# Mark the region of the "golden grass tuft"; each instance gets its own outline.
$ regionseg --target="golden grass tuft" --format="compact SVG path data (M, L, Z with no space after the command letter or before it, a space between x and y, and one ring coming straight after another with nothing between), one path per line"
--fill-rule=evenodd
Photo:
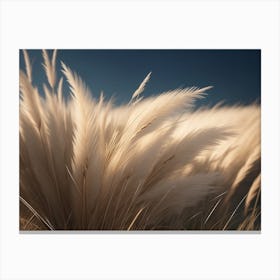
M27 52L23 51L27 72L20 71L20 230L260 230L260 106L256 104L245 106L218 106L193 110L196 99L204 97L207 88L201 89L193 88L179 89L144 99L140 97L151 75L149 74L134 93L129 104L117 107L110 101L105 101L103 95L96 101L79 76L62 62L62 71L68 83L71 94L70 100L65 101L63 91L63 77L57 84L56 61L56 50L50 58L48 51L43 51L44 65L47 81L43 86L44 94L39 92L32 82L32 70Z

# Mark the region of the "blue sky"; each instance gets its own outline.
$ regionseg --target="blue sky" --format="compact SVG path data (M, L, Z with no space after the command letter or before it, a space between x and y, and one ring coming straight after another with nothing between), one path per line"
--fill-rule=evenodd
M208 96L197 105L213 105L223 100L226 104L248 104L256 101L260 103L261 87L261 50L58 50L57 63L58 70L62 61L81 76L92 92L93 96L98 97L102 90L108 100L113 95L117 104L122 104L129 101L133 93L148 73L152 70L152 75L150 80L143 95L146 97L152 95L156 95L162 92L178 88L195 86L197 87L214 86L208 92ZM42 59L41 50L28 50L31 60L33 68L33 82L42 92L40 84L45 81L45 77L42 66ZM20 50L20 68L24 68L23 56Z

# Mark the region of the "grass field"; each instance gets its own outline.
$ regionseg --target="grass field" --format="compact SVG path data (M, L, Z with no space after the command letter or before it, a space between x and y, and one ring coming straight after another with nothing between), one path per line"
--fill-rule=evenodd
M62 62L61 68L64 78L57 79L56 64L57 51L51 54L43 50L44 66L47 78L42 94L33 84L32 69L28 53L24 50L25 70L20 72L20 230L261 230L261 171L260 104L224 106L220 104L210 107L194 108L196 100L207 97L207 88L189 88L177 89L147 98L142 98L142 93L151 76L150 72L133 94L130 102L125 105L117 106L101 94L98 99L94 99L90 91L80 77ZM63 84L67 82L71 98L66 100Z

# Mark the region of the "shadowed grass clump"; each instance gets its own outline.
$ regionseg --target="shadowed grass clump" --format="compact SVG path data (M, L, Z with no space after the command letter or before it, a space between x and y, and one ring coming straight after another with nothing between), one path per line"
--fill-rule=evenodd
M61 66L64 77L57 81L56 70L56 50L50 59L48 51L43 51L44 65L47 81L43 86L44 94L39 92L33 84L31 66L27 52L24 51L26 70L20 72L20 230L27 230L218 230L238 229L243 230L260 230L260 106L255 104L247 106L218 106L194 110L194 104L197 99L204 97L207 89L188 88L165 92L153 97L142 99L141 94L150 78L151 72L132 95L132 99L128 104L117 107L110 101L105 101L102 94L96 101L79 76L62 62ZM67 80L71 97L67 102L64 97L63 88L64 79Z

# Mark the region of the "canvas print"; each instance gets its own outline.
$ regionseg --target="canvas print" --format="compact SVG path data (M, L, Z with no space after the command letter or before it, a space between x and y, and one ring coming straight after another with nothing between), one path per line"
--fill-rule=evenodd
M261 231L261 50L148 50L68 50L19 50L19 140L20 144L19 227L20 231L55 231L59 230L98 231L212 231Z

